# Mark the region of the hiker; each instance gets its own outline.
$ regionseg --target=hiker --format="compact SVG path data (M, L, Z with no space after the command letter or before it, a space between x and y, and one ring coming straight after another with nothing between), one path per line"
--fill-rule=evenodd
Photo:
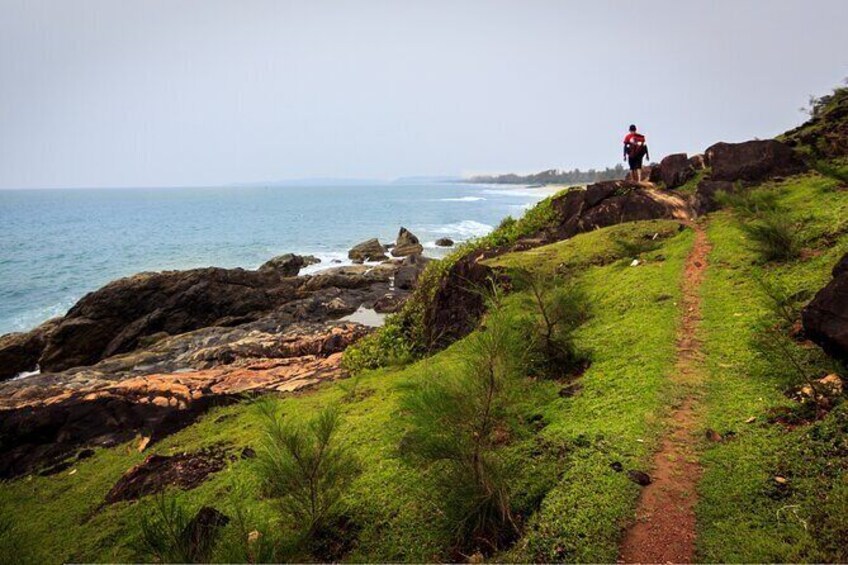
M649 158L647 145L645 136L637 132L637 125L629 125L629 132L624 139L624 160L628 162L630 170L629 178L637 183L641 182L641 175L642 163L644 158Z

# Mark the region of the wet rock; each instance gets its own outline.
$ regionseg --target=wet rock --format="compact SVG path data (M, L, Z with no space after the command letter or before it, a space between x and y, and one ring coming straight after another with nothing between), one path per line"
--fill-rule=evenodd
M669 190L683 185L695 175L695 170L692 166L686 153L667 155L661 162L659 166L660 170L660 179Z
M384 314L397 312L406 301L409 295L406 293L391 292L384 295L375 302L373 307L376 312Z
M403 257L411 255L417 255L423 253L423 247L420 243L418 237L402 226L399 231L395 246L390 250L393 257Z
M382 261L387 259L384 248L376 237L355 245L348 253L348 258L353 261L359 263L367 261Z
M149 456L140 464L132 468L123 475L106 495L106 502L110 504L120 501L136 500L144 496L160 492L169 487L176 487L186 490L195 488L205 481L211 474L223 470L229 459L226 451L219 447L211 447L200 451L169 456L154 454Z
M297 276L302 268L311 265L320 263L320 259L313 256L304 256L288 253L273 258L260 266L259 270L269 270L274 271L285 277L290 277Z
M451 238L443 237L444 238L440 238L435 241L435 245L441 247L451 247L456 243Z
M710 179L717 181L736 181L759 182L777 176L788 176L804 172L808 169L799 155L790 147L776 140L752 140L740 143L717 143L708 148L705 153L705 163L711 168Z
M44 347L48 338L58 324L60 319L55 318L26 333L12 333L0 336L0 381L14 377L21 372L32 371L36 369Z
M636 470L628 470L627 475L630 480L639 485L644 487L650 485L652 482L651 476L642 471Z

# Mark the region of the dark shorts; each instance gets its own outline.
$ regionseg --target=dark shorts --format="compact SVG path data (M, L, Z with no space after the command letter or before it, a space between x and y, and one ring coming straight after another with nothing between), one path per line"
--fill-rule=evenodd
M629 156L628 161L631 172L642 168L643 164L642 166L644 155L630 157Z

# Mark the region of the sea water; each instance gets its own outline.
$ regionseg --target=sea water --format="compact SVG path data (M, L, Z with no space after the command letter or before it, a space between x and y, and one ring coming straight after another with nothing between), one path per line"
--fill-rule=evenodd
M273 256L288 252L316 255L323 262L302 272L309 272L347 262L347 250L357 243L376 236L384 243L393 242L401 225L416 234L425 246L425 254L437 256L445 252L436 248L435 239L446 236L458 242L485 235L507 215L519 216L531 205L551 192L544 189L510 188L460 183L405 184L388 183L365 186L273 186L184 188L0 190L0 333L27 330L50 318L65 313L78 299L112 280L139 272L214 266L254 269Z

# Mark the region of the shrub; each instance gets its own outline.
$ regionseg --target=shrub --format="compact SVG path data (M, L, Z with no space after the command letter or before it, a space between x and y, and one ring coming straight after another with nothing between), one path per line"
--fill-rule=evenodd
M588 296L583 288L577 283L558 278L550 279L539 273L524 270L515 272L512 277L516 283L527 290L527 301L533 314L525 318L522 324L523 333L529 337L529 363L539 375L548 378L561 378L572 374L584 366L587 357L575 344L574 331L589 318L591 309Z
M521 372L525 349L520 336L500 310L488 315L483 329L466 339L461 364L458 370L442 375L433 375L412 386L408 386L402 401L411 428L404 440L404 454L414 461L430 469L440 491L443 512L460 545L466 548L488 550L510 539L516 530L511 509L506 470L496 448L509 438L509 424L515 403L514 390Z
M764 262L793 260L800 256L801 246L801 240L797 225L789 215L781 211L775 211L762 214L758 218L746 223L741 223L741 228L751 241L754 250Z
M338 411L335 407L327 407L305 425L297 425L287 422L275 411L275 402L266 400L258 403L265 425L265 436L262 448L257 458L257 467L263 492L267 496L276 500L284 515L293 519L302 530L306 539L314 541L319 532L329 527L333 519L337 517L339 502L350 481L358 471L358 464L346 447L339 443L337 436L341 421Z
M143 560L153 559L162 563L207 563L219 539L219 528L225 524L227 519L212 508L204 508L200 512L209 511L212 515L212 520L208 523L197 519L193 519L176 497L161 493L155 496L153 508L142 515L140 522L140 535L135 544L136 551Z

